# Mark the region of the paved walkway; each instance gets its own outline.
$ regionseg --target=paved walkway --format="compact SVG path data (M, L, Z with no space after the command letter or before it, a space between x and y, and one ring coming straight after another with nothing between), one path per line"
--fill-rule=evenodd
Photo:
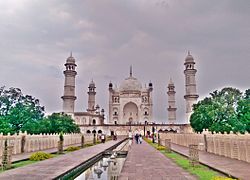
M242 161L221 156L210 153L208 153L204 151L199 151L199 158L201 163L206 165L212 168L224 173L232 176L233 177L238 178L244 180L249 180L250 178L250 163L249 163ZM171 145L171 149L185 156L188 156L188 148L183 146L177 145L172 143Z
M142 142L144 143L140 144L133 143L126 160L121 173L119 177L119 180L188 180L186 179L192 180L197 178L191 175L180 167L176 165L173 161L167 158L160 152L144 141Z
M118 140L116 141L109 141L103 144L100 144L86 148L76 151L60 156L33 164L18 168L6 171L2 173L0 173L0 179L17 180L44 180L51 179L55 178L68 171L74 168L84 162L114 145L121 141L122 140Z
M12 162L17 162L22 160L26 160L29 159L30 155L36 152L27 152L29 153L24 153L12 155ZM59 150L56 148L50 148L52 149L40 150L40 151L48 153L55 153ZM64 148L62 149L66 149L67 147L74 146L79 146L82 144L73 144L71 145L62 147Z

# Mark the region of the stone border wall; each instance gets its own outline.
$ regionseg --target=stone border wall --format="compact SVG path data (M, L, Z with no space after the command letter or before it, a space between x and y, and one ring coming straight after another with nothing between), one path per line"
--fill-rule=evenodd
M32 135L25 133L19 133L19 135L16 134L12 135L2 136L4 135L0 134L0 156L1 156L3 152L4 142L6 138L8 141L8 145L14 146L13 147L13 154L18 154L22 153L22 145L23 147L23 152L31 152L40 151L53 148L57 148L59 139L59 134L46 134ZM81 144L82 134L77 134L74 133L70 134L65 134L63 135L64 139L64 146L68 146L72 145ZM93 134L85 134L84 137L84 142L85 144L94 142L93 141Z
M177 144L180 145L187 147L191 144L195 144L198 145L199 150L206 150L207 152L223 156L240 160L248 162L250 162L250 134L248 133L243 135L241 134L232 134L234 133L226 134L212 134L206 131L205 133L199 134L192 133L188 134L184 134L164 133L160 133L160 139L162 143L165 142L165 139L171 139L171 143Z

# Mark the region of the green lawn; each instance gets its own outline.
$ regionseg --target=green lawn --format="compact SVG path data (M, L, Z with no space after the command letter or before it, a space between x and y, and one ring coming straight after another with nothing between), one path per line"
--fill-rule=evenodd
M15 163L12 164L12 168L16 168L24 166L38 162L40 161L36 161L26 160L24 161L22 161Z
M158 146L158 144L154 143L152 143L152 141L148 139L146 139L144 140L157 149L167 157L173 160L176 164L184 169L190 173L197 176L200 180L232 180L232 178L225 177L223 176L219 173L218 172L211 169L206 166L200 164L194 167L193 167L189 164L189 160L185 157L179 154L173 152L169 153L165 152L165 150L162 150L166 147L162 146Z

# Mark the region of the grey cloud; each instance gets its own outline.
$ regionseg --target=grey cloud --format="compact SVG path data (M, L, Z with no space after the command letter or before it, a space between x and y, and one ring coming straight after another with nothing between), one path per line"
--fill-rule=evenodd
M165 121L167 117L167 84L171 75L175 82L177 94L178 118L180 123L184 118L184 83L183 64L188 49L192 53L196 61L197 73L197 89L202 98L212 91L227 85L234 86L244 89L249 88L250 73L248 73L250 66L250 53L249 49L250 41L250 25L249 21L250 13L250 1L218 0L205 1L191 0L187 1L181 0L131 0L123 1L109 0L105 1L91 0L82 1L50 0L37 1L27 0L0 1L2 9L0 13L0 55L1 59L0 76L0 85L17 86L23 89L26 93L34 95L45 105L47 112L60 111L62 103L60 97L63 92L63 84L64 80L63 73L65 61L71 50L77 62L77 110L85 110L87 105L87 90L88 84L93 77L97 86L97 102L107 110L108 98L108 84L110 80L119 86L122 80L128 76L129 66L133 64L135 76L144 84L151 80L154 85L154 116L157 121Z

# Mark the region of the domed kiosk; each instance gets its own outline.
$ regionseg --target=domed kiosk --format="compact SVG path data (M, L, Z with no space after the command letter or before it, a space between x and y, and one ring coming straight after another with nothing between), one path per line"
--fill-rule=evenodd
M148 122L152 122L152 96L153 86L151 81L147 87L143 88L141 82L137 78L133 77L132 70L132 65L130 68L130 73L129 77L124 80L120 85L119 88L113 88L113 85L110 81L109 86L109 124L136 124Z

